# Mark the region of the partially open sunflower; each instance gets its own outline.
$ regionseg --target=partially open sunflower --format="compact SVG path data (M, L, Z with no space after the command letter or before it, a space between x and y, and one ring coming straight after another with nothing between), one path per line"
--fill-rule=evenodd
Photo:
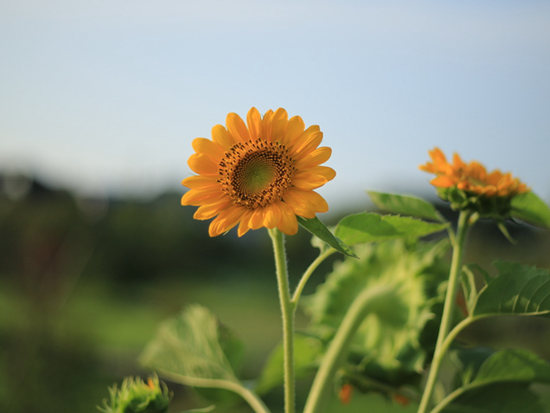
M199 206L194 215L194 219L203 220L214 218L209 227L209 235L213 237L222 234L239 224L237 235L241 236L249 230L263 227L276 228L289 235L296 234L298 226L297 217L312 218L318 213L328 211L326 200L313 191L335 177L335 172L331 167L319 166L331 157L330 147L318 147L324 136L316 124L307 128L299 115L289 119L286 111L280 108L275 111L269 110L262 117L256 108L251 108L247 115L247 124L235 113L228 113L225 126L217 125L212 128L212 139L196 138L192 144L196 153L189 158L188 165L197 175L183 179L182 184L191 189L182 196L181 205Z
M529 188L517 178L513 177L509 172L504 173L497 169L490 172L480 163L476 161L465 163L457 153L454 154L452 163L448 162L445 155L440 149L436 147L428 153L433 160L419 167L423 171L435 174L436 176L430 183L436 187L443 188L455 187L463 191L487 197L511 197L529 191Z

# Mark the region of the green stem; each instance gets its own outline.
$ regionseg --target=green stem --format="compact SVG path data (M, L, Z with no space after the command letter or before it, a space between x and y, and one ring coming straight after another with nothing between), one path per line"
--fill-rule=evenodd
M299 299L306 284L309 279L317 267L327 258L331 255L337 251L333 248L330 248L320 254L310 265L304 273L301 279L298 284L291 300L294 306L297 307Z
M284 242L284 236L277 228L268 230L270 236L272 240L273 245L280 303L282 317L283 337L284 365L284 390L285 398L284 402L285 408L285 413L295 413L295 385L294 362L293 348L294 340L294 305L291 300L290 294L285 247Z
M270 411L260 398L253 392L245 387L237 381L226 380L222 379L213 379L194 377L190 377L167 371L161 369L157 371L163 376L175 382L194 387L215 388L231 391L241 396L249 405L255 413L270 413Z
M461 211L459 217L457 228L456 242L453 247L453 253L446 296L443 311L442 317L431 367L419 407L418 413L426 413L433 393L436 381L441 365L444 356L448 347L443 345L452 325L452 318L454 311L460 272L465 241L469 225L469 220L471 213L467 211Z
M345 357L347 349L356 331L368 313L376 309L380 304L387 305L388 293L392 291L392 286L381 286L377 288L371 288L364 291L353 301L329 346L324 356L311 388L303 413L311 413L318 412L325 406L324 399L330 392L329 386L330 386L337 370L341 364Z

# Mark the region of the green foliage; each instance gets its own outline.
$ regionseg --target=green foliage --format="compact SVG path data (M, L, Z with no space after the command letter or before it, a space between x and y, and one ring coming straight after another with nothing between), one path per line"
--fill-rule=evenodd
M156 336L148 345L141 356L140 361L146 366L153 369L175 381L192 386L212 388L227 388L227 382L241 387L240 382L235 374L234 369L240 358L242 347L206 308L197 305L193 305L184 310L180 315L161 324Z
M422 369L426 354L420 343L420 336L428 321L434 317L432 307L438 299L431 299L435 295L439 296L437 287L445 276L448 268L442 262L442 256L447 248L447 242L407 244L402 239L375 245L362 245L355 248L359 259L347 259L336 264L333 271L313 296L308 297L305 308L312 320L311 331L328 341L340 324L349 306L363 290L391 285L394 290L393 299L387 301L385 310L369 315L358 329L350 348L350 360L354 365L354 375L358 370L367 376L395 384L412 376L417 378Z
M167 388L165 384L159 382L158 378L155 376L144 382L140 377L125 377L119 389L116 384L109 389L110 399L104 401L104 407L100 407L99 410L105 413L165 413L172 398L172 393Z
M349 245L353 245L361 243L382 241L403 238L411 240L446 229L449 224L428 222L414 218L391 215L384 216L374 213L365 212L357 214L350 215L342 219L338 224L335 231L335 235Z
M528 413L545 413L546 409L542 405L537 396L531 391L526 384L499 383L474 389L465 393L459 397L451 404L440 410L434 410L431 412L458 413L515 413L519 412Z
M527 350L504 350L495 353L482 364L476 376L471 385L479 386L493 383L497 381L502 382L532 382L530 381L550 383L550 364L528 351Z
M332 233L317 217L310 219L306 219L298 216L298 221L300 225L312 234L320 239L333 248L345 255L350 256L354 256L353 251L343 242L332 234Z
M295 374L297 378L302 377L313 371L316 366L319 359L323 352L323 346L321 342L318 338L301 334L296 334L294 340ZM276 387L282 385L284 376L283 365L283 350L282 345L278 345L273 351L269 357L263 369L257 385L255 389L258 394L264 394Z
M550 228L550 207L534 193L531 191L526 193L520 194L514 197L511 202L511 216L535 225L545 228Z
M433 204L417 197L394 194L372 191L366 191L375 205L382 210L394 214L411 216L439 222L445 222L445 220L434 207Z
M445 412L509 412L518 411L541 412L545 411L542 407L537 397L528 389L528 385L533 382L550 383L550 364L530 352L523 350L504 350L495 353L484 361L473 380L449 395L438 408Z
M493 314L540 315L550 315L550 272L544 269L540 269L516 263L499 261L495 265L499 273L497 277L490 279L488 284L480 291L473 312L474 316Z

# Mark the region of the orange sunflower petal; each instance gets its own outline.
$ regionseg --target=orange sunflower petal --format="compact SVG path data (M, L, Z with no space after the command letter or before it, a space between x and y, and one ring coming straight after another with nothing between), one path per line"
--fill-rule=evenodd
M272 118L271 133L271 140L276 141L281 141L286 131L288 123L288 115L285 109L279 107L274 113Z
M262 128L262 120L261 115L258 110L253 106L249 111L247 115L247 123L249 131L250 139L255 140L259 138L261 134Z
M323 185L327 182L331 180L335 177L336 173L332 168L328 167L320 166L316 166L318 167L311 168L302 172L299 172L294 178L293 183L297 188L302 189L314 189L319 187Z
M282 215L281 210L278 203L273 203L267 207L264 216L264 226L271 229L278 226Z
M264 220L265 213L265 209L263 208L259 208L255 210L254 210L251 216L249 223L250 228L254 230L259 228L262 227Z
M319 165L327 161L330 157L332 153L331 148L327 147L321 147L316 149L312 152L298 161L296 165L296 169L304 169Z
M196 189L204 187L218 186L215 176L207 176L195 175L186 178L182 180L181 184L191 189Z
M202 175L218 175L218 165L212 161L210 157L202 153L194 153L188 160L188 166L196 173Z
M250 139L249 131L244 122L238 114L234 113L229 113L226 118L226 125L229 132L232 135L236 142L244 142Z
M233 228L239 221L245 211L244 208L234 206L230 208L223 210L211 223L209 227L209 235L212 237L217 236L226 232Z
M301 143L293 147L292 151L294 156L298 160L307 155L317 148L321 142L323 137L323 133L319 131L313 132L308 132L311 127L306 130L302 136L306 135L307 136L304 140L303 138Z
M262 119L262 130L261 135L264 139L271 140L272 128L272 120L274 113L272 110L268 110L264 115Z
M205 138L195 138L192 143L193 149L198 153L202 153L209 157L215 162L218 163L220 159L224 156L225 151L223 147L217 143Z
M235 140L223 125L218 124L213 127L211 133L214 142L218 143L221 146L226 150L230 149L236 142Z
M449 177L444 175L440 175L430 181L431 184L437 187L446 188L451 187L455 185L455 181L453 180Z
M320 195L313 191L307 191L296 189L291 189L285 193L284 201L294 210L295 214L307 218L313 218L317 212L328 212L328 205L324 199Z
M224 199L216 203L201 205L194 213L193 218L199 220L204 220L212 218L218 214L223 210L231 205L231 201L228 199Z
M182 196L181 201L181 205L192 205L197 206L211 203L220 200L220 195L218 190L213 190L209 188L198 190L200 189L193 189L188 191Z
M281 140L281 142L291 148L291 144L295 142L297 138L303 134L305 130L305 125L301 117L297 116L293 116L295 117L290 118L288 122L286 132L284 136Z
M279 224L279 229L283 232L288 235L293 235L297 233L298 229L298 222L295 214L293 210L289 205L284 202L280 202L279 206L281 210L281 218Z

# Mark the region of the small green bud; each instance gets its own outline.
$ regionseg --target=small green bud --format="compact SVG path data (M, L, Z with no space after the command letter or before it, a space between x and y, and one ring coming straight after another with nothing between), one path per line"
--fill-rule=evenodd
M138 377L127 377L123 379L120 389L116 384L109 388L110 400L104 400L104 407L98 407L101 412L106 413L166 413L173 395L164 383L159 381L156 375L147 379L147 383Z

